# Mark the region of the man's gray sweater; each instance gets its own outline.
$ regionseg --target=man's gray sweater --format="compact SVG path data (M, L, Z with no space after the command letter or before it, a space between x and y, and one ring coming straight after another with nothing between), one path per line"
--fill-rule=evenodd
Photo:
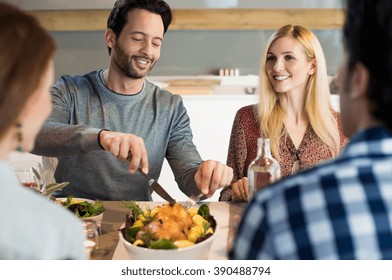
M98 142L98 133L103 129L120 132L134 134L144 139L148 155L150 177L159 178L165 156L172 169L179 187L185 194L189 195L197 192L194 176L202 160L192 140L193 136L191 131L189 118L180 96L161 89L150 82L146 80L142 91L135 95L124 95L113 92L105 86L100 77L100 70L89 73L83 76L62 76L52 88L53 110L37 138L33 153L44 156L57 157L59 161L54 175L57 182L67 181L71 183L58 196L72 195L78 197L106 200L151 200L152 190L149 186L147 181L140 173L130 174L127 170L130 162L120 161L109 152L102 149Z

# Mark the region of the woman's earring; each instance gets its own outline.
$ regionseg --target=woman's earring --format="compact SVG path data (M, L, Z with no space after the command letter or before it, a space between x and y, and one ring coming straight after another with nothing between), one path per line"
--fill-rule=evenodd
M24 152L24 150L22 144L23 139L22 130L21 131L22 126L20 122L16 123L17 132L16 133L17 142L18 144L16 148L16 151L20 152Z

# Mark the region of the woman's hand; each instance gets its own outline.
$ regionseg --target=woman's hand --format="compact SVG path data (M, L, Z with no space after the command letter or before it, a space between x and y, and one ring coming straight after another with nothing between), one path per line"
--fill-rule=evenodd
M240 179L232 184L232 200L237 202L248 201L249 192L248 183L248 178L246 177L244 177Z

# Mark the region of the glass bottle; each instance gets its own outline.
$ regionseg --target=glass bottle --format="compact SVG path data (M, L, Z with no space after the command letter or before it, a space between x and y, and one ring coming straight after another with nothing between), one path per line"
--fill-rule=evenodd
M248 201L254 196L255 192L263 187L268 185L276 181L281 178L281 173L280 166L277 160L273 158L271 153L270 146L270 139L266 138L258 138L258 147L257 154L256 158L252 161L248 168L248 188L249 186L248 195Z

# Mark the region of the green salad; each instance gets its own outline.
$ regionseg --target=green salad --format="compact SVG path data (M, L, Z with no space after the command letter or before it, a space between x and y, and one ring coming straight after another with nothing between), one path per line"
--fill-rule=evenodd
M75 214L77 217L82 218L87 218L91 217L96 216L104 212L105 210L103 203L101 200L95 200L93 203L80 199L73 198L73 196L68 196L66 200L60 201L58 200L61 205L62 205Z

